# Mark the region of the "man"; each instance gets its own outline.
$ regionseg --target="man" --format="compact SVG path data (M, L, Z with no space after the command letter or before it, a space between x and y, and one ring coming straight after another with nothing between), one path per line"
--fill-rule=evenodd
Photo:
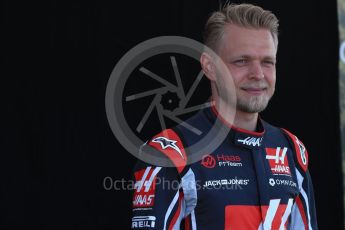
M132 228L137 229L290 229L317 229L315 209L312 185L308 169L308 154L302 142L295 136L287 131L273 126L265 122L259 117L259 113L265 109L275 90L276 71L275 67L278 42L278 21L274 14L259 7L248 4L235 5L231 4L212 14L206 25L204 41L215 53L206 49L200 59L202 69L211 83L212 95L212 106L201 111L185 122L205 133L211 132L218 121L224 127L229 127L231 131L214 147L212 152L205 152L203 158L196 161L191 159L194 153L192 146L203 140L209 146L215 145L215 141L202 135L197 135L181 124L171 129L165 130L148 141L142 149L145 153L164 157L175 167L154 166L140 161L136 167L134 175L136 180L133 198L133 209Z

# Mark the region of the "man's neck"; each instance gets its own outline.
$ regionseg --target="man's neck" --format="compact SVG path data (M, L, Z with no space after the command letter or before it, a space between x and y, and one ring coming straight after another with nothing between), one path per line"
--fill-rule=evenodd
M258 113L248 113L240 111L237 110L236 113L234 121L234 126L250 131L256 131L258 119Z
M258 119L258 113L249 113L237 110L238 111L234 112L235 110L234 108L230 108L228 107L230 106L225 103L220 101L216 103L216 108L218 112L223 119L230 124L234 125L236 127L250 131L256 131Z

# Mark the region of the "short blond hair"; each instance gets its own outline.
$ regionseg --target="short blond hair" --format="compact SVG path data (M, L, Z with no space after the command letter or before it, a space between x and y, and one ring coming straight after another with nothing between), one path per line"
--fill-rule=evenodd
M276 48L278 45L278 32L279 22L277 18L271 11L265 10L261 7L250 4L227 4L218 11L212 13L206 23L204 31L204 41L205 45L217 52L219 43L224 33L224 28L226 24L234 24L241 27L259 29L267 29L271 32Z

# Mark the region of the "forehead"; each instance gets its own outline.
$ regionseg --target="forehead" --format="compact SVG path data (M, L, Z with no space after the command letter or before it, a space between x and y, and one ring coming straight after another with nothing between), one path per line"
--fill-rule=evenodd
M246 28L231 24L227 24L224 29L224 33L220 42L219 47L219 51L228 53L230 55L253 55L276 56L276 47L271 32L267 29L262 29Z

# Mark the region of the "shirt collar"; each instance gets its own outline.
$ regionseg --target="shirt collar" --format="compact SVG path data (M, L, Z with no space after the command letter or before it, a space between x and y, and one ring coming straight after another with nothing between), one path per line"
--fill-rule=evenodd
M256 131L251 131L237 127L227 122L218 112L215 107L216 106L212 106L206 110L208 114L208 117L212 120L212 124L217 118L222 123L230 128L229 137L233 140L235 145L241 146L252 149L259 148L262 146L263 138L264 138L265 130L263 124L263 123L260 117L258 119Z

